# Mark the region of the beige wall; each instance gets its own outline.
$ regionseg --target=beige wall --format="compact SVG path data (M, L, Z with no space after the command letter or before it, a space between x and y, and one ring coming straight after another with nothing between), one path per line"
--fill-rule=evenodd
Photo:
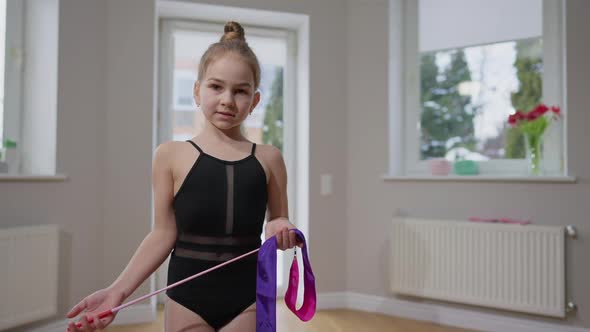
M103 239L102 258L103 262L102 279L103 285L107 285L118 276L141 241L151 228L151 164L153 148L154 116L154 68L156 62L154 54L155 44L155 1L135 0L108 0L107 7L106 91L107 95L105 109L103 113L106 120L106 127L101 141L104 145L106 158L103 162L104 205ZM135 292L137 296L150 292L147 282Z
M392 297L388 290L388 238L390 222L397 209L412 217L466 218L472 215L491 216L531 217L536 224L557 225L575 224L578 228L581 238L569 244L567 256L569 293L579 307L578 314L562 323L590 327L590 268L588 264L590 225L589 183L590 167L588 124L590 120L587 97L589 92L590 62L590 47L587 42L590 23L586 18L590 13L590 2L586 0L567 0L568 84L568 150L571 172L579 177L577 184L504 183L474 182L386 182L380 178L388 170L388 129L387 62L387 6L385 0L365 1L349 0L347 39L348 99L347 174L346 181L348 226L347 231L346 289L350 291L387 297Z

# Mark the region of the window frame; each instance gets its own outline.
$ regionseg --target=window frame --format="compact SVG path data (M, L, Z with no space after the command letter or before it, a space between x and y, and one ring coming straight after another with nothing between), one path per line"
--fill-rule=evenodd
M430 176L428 160L420 160L420 142L419 120L421 111L420 103L419 40L418 22L419 22L418 2L413 0L390 0L389 55L389 170L388 177L411 176ZM543 0L543 60L544 64L543 81L543 101L548 104L561 106L563 114L567 114L567 106L565 102L565 16L564 1ZM567 176L567 163L565 139L567 117L563 117L547 134L551 138L546 140L545 161L546 176ZM478 162L480 176L505 176L526 175L526 159L494 159Z

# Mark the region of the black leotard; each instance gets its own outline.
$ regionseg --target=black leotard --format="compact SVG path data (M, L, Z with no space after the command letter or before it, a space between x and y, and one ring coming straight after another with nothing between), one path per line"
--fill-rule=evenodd
M266 175L262 166L255 156L256 143L252 147L251 154L246 158L235 161L227 161L216 158L206 153L192 141L186 141L193 145L200 153L173 200L177 229L177 240L169 262L168 277L168 285L255 249L261 246L261 236L267 203ZM256 301L256 278L257 256L252 255L206 274L167 291L167 295L173 300L199 315L212 327L217 330L225 325Z

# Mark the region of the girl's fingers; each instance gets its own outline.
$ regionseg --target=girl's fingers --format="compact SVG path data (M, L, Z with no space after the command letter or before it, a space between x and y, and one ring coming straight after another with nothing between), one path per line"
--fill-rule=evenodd
M114 320L115 314L112 314L106 317L101 321L103 326L103 328L107 326Z
M298 243L297 236L295 232L291 232L288 227L283 227L275 233L277 243L279 250L286 250L292 248L296 246L302 247L303 243Z
M289 248L289 232L288 228L285 227L283 230L283 248L281 249L285 250Z
M67 314L67 318L72 318L76 316L86 308L86 299L84 299L72 308Z
M74 322L70 322L68 325L67 332L79 332L79 329L76 327Z
M93 316L93 322L92 324L95 329L99 329L99 330L104 328L105 326L104 322L100 319L99 320L98 315L94 315L96 316Z
M90 331L89 326L88 320L86 315L82 315L81 320L80 318L79 322L81 325L80 330L83 331Z
M283 232L279 231L275 234L276 237L277 245L280 249L282 245L282 233Z
M289 232L289 248L292 248L296 246L297 244L297 237L295 232Z
M278 249L283 250L283 246L284 238L283 230L281 229L280 229L276 232L277 242Z

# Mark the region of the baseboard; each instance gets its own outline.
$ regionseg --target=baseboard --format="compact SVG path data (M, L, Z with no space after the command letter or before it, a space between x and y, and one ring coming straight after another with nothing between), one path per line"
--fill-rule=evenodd
M151 322L156 319L156 311L152 305L148 303L149 304L142 304L133 306L121 311L117 316L110 326L115 326ZM26 331L28 332L62 332L66 331L68 320L61 320L56 321Z
M335 293L318 293L317 310L336 309L341 308L369 312L373 312L398 317L431 322L439 324L483 331L528 332L590 332L590 329L542 322L533 320L508 317L495 314L482 313L472 310L449 308L438 305L419 303L397 299L349 292L339 292Z

